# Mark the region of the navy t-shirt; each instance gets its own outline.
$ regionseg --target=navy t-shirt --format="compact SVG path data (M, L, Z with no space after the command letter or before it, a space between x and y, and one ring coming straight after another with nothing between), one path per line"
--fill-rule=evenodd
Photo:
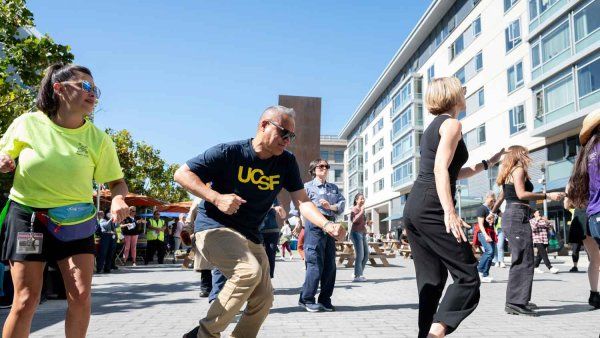
M476 215L479 219L479 217L484 218L484 220L483 224L485 228L493 227L491 226L493 225L489 223L486 218L490 213L490 209L486 206L484 205L480 205L482 206L479 206L476 212Z
M304 189L295 157L291 152L285 150L280 156L273 156L265 160L258 158L252 146L252 139L216 145L187 162L188 167L205 183L212 182L212 189L221 194L236 194L246 201L234 215L226 215L211 203L203 200L198 207L198 213L195 223L195 230L200 231L222 227L229 227L241 233L248 239L256 243L262 243L262 238L259 228L278 194L284 187L289 193Z

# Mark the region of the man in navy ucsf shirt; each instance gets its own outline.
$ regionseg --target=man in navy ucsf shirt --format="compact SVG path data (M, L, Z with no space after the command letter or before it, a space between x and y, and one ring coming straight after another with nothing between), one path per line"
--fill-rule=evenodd
M340 225L327 220L309 199L304 189L295 156L284 149L295 139L295 113L292 109L281 106L274 106L266 109L261 116L255 138L218 145L190 160L175 172L175 180L188 191L204 200L200 205L195 223L196 231L196 244L200 253L229 279L198 326L185 337L214 337L224 330L247 301L248 305L231 335L235 337L256 336L272 305L273 293L269 272L269 265L259 228L280 190L284 187L290 194L293 202L305 218L335 238L342 239L346 232ZM212 190L206 186L205 182L212 182Z

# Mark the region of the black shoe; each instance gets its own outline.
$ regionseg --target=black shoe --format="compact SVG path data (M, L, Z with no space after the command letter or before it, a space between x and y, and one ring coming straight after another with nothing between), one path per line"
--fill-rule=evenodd
M527 308L531 310L536 310L540 308L534 303L530 302L529 302L524 306Z
M106 270L106 269L102 272L105 274L110 274L111 272L110 268L109 270Z
M568 271L571 272L578 272L579 271L577 267L573 266L575 267L573 267Z
M198 334L199 328L199 326L196 326L196 327L187 333L183 335L183 338L196 338Z
M95 274L102 274L102 271L100 270L95 272L97 273Z
M201 298L205 298L209 296L209 292L204 290L201 290L199 294L200 299Z
M590 296L588 302L588 304L592 306L596 309L600 309L600 293L597 291L590 291Z
M509 314L517 315L521 315L537 317L538 315L536 312L530 309L525 306L514 304L505 303L505 312Z
M112 266L111 269L114 270L118 270L118 267L116 266Z

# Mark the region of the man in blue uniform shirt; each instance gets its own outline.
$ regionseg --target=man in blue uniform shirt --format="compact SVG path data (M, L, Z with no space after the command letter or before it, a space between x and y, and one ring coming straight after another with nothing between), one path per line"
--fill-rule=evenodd
M242 307L247 302L244 312L232 333L231 337L255 337L267 316L273 301L273 292L269 271L269 265L259 228L278 193L284 187L290 194L292 200L304 217L335 238L344 238L345 229L324 217L310 200L304 190L295 156L284 149L295 139L295 113L292 109L281 106L274 106L266 109L261 116L255 138L218 145L190 160L176 171L174 179L185 189L204 200L199 207L196 223L196 244L202 256L223 273L228 280L216 299L211 305L205 318L201 319L198 327L188 333L185 337L219 337ZM205 182L212 182L212 189L207 188Z

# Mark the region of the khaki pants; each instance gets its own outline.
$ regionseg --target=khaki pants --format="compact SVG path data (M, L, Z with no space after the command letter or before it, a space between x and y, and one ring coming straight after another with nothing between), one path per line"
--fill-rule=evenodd
M247 301L245 310L231 335L233 337L256 337L261 326L266 318L273 303L274 296L269 273L269 265L267 256L263 246L248 240L242 235L235 231L227 228L217 228L196 233L196 244L201 255L224 274L228 280L219 294L217 299L212 303L205 318L200 321L200 328L198 332L198 337L219 337Z

